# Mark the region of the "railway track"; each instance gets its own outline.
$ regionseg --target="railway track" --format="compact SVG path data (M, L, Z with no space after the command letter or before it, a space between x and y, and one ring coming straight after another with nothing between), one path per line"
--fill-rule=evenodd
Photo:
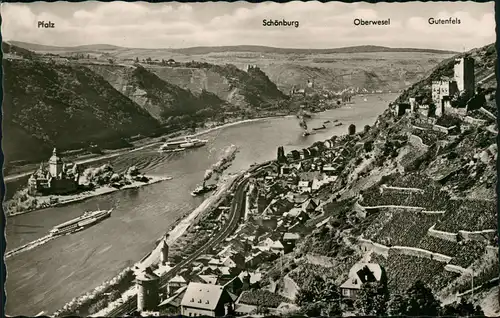
M229 235L235 231L243 214L245 201L245 194L244 190L248 180L244 175L240 175L234 182L236 190L231 205L229 222L226 223L223 229L202 246L195 252L183 260L160 278L160 283L161 289L164 289L169 280L174 277L181 269L188 265L211 248L224 241ZM118 307L112 310L107 316L110 317L117 317L125 315L135 311L137 307L137 297L133 296ZM251 168L247 173L257 173L259 170L268 166L270 162L267 162Z

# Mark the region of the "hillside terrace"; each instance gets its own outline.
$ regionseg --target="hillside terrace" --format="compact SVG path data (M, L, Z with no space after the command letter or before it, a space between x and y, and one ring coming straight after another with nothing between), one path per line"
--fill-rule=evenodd
M450 232L457 232L461 230L468 231L479 231L493 229L497 229L496 211L495 202L480 200L452 200L446 207L446 212L443 218L436 224L435 229L438 230Z
M367 207L373 207L389 205L396 206L418 207L433 211L440 210L444 210L448 203L449 197L446 193L439 188L434 186L429 186L424 189L424 193L417 192L389 191L383 191L377 186L366 190L361 193L360 205Z
M439 217L439 215L416 213L414 211L402 210L392 211L382 214L379 218L384 220L378 221L376 220L370 228L366 232L370 240L389 246L417 246L418 242L427 235L428 228L435 224Z
M428 146L435 144L437 141L441 140L446 137L446 134L441 132L432 130L428 130L414 129L412 132L413 135L417 136L422 139L423 143Z
M446 264L425 258L421 258L407 255L393 254L390 253L388 258L378 255L372 255L372 262L376 262L385 268L388 273L389 283L390 290L399 293L404 291L414 284L417 280L421 280L432 285L433 291L438 291L444 287L454 279L459 276L458 274L446 272L444 268Z

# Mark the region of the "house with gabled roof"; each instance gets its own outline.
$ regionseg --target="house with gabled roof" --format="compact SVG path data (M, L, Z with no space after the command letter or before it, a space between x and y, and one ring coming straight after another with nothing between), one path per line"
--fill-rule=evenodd
M348 298L355 299L357 294L361 288L363 284L367 283L376 282L380 281L382 277L383 273L383 269L379 264L373 263L358 263L353 266L349 272L349 277L340 287L341 292L342 296Z
M167 282L167 293L169 296L173 294L179 289L188 285L188 283L186 279L181 275L177 275L171 279Z
M180 314L181 310L181 302L184 296L187 289L187 285L183 287L182 287L177 290L171 295L166 299L161 302L158 307L159 312L165 314L163 313L174 314Z
M309 214L315 212L319 205L314 199L310 198L303 202L302 205L302 210Z
M190 283L187 288L186 292L183 297L181 303L181 315L188 317L204 316L215 317L219 317L228 315L232 313L234 307L233 306L234 302L228 292L220 285L216 285L196 283Z
M270 248L271 251L277 254L284 254L284 246L279 240L275 240L277 241L274 241Z
M288 232L283 235L283 239L282 239L285 253L288 253L292 251L296 245L297 241L300 239L300 235L298 233L294 233Z
M206 275L200 274L202 275L197 275L193 277L192 276L191 282L195 282L208 284L212 284L214 285L218 283L218 275L213 274L207 275Z

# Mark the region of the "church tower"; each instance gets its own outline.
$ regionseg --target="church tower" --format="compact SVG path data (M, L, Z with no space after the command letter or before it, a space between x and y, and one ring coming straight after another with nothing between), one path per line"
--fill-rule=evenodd
M167 243L167 239L168 235L166 235L162 240L160 243L160 261L162 265L166 265L168 261L168 257L169 247Z
M58 177L63 171L63 165L62 158L58 157L56 148L53 148L53 153L49 160L49 172L52 177Z

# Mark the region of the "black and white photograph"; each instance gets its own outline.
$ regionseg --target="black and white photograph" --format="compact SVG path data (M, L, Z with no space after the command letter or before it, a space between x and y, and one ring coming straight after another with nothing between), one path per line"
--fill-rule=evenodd
M93 317L203 316L216 317L353 317L357 316L500 317L497 193L497 66L495 2L459 1L386 3L297 1L285 2L180 2L62 1L22 3L9 1L1 4L3 90L2 121L4 244L4 316Z

